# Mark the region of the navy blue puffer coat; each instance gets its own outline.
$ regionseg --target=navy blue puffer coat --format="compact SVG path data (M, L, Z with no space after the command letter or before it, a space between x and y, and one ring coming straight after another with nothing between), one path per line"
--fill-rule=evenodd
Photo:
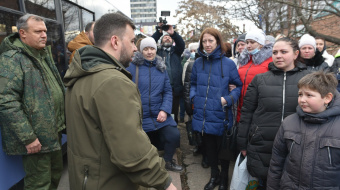
M165 126L177 126L176 122L175 122L171 116L172 104L172 89L169 80L165 65L161 57L157 56L154 61L149 61L145 60L141 52L136 52L133 61L127 69L133 76L133 81L136 82L136 64L139 68L138 84L138 88L141 94L141 98L143 111L143 123L142 125L145 132L149 132L157 130ZM156 122L158 114L162 110L167 113L167 117L166 121L162 122Z
M235 63L230 59L221 54L221 49L219 45L208 57L205 53L202 53L198 48L198 53L202 56L196 60L192 69L191 79L190 98L193 102L194 108L192 124L194 131L196 131L219 136L222 136L225 126L231 127L233 123L232 111L231 107L233 102L235 103L239 97L242 85ZM238 86L230 92L229 92L229 83ZM221 101L222 96L227 102L227 106L222 106ZM225 110L228 110L228 114L229 120L225 120L226 115Z

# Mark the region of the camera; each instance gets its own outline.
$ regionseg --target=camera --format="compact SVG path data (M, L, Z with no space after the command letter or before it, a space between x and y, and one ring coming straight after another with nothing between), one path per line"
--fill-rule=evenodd
M169 30L170 25L167 24L166 16L170 16L170 11L161 11L161 17L159 17L159 23L161 23L164 25L160 26L157 25L156 28L158 30L163 29L161 30L165 31ZM174 24L173 26L174 30L176 27ZM163 15L164 17L164 18L162 17Z

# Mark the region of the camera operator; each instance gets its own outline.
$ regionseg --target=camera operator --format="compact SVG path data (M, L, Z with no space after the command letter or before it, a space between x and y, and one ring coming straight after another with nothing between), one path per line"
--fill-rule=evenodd
M175 116L175 120L178 124L178 119L179 105L180 97L183 95L182 73L183 69L181 63L181 56L185 48L185 44L182 38L178 33L174 31L173 25L165 25L161 21L158 25L158 29L152 36L156 42L161 38L161 48L158 48L157 55L161 56L165 62L167 71L169 76L170 82L172 88L173 96L172 112ZM163 35L163 31L162 28L166 30L167 33Z

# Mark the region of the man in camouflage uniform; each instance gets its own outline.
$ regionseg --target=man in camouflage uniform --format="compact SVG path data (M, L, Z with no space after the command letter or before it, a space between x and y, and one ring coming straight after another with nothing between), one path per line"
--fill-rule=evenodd
M62 81L54 64L50 46L46 46L47 36L46 34L47 30L44 21L41 17L31 14L27 14L18 19L17 26L18 32L10 35L4 39L0 46L0 120L4 151L9 155L23 155L23 163L26 174L24 180L25 190L30 189L34 190L43 189L57 189L63 167L62 161L61 142L60 144L61 132L65 127L64 104L64 87Z

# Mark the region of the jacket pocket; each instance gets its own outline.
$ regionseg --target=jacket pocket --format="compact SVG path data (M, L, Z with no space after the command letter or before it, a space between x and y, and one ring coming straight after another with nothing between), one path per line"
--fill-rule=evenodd
M260 133L259 127L254 123L253 123L249 132L248 139L249 144L254 144L255 142L262 141L262 137Z
M84 168L84 178L82 188L82 190L86 190L86 186L89 175L89 166L85 165Z
M287 143L287 147L289 151L289 156L290 160L292 157L290 156L294 153L295 147L295 146L299 146L301 143L301 138L302 140L301 134L300 134L293 132L288 131L284 133L284 139L285 139Z
M340 139L322 138L320 138L320 142L319 147L321 149L326 149L326 150L328 161L329 166L334 166L334 164L339 165L340 163L339 158L340 160ZM320 152L325 152L322 150L320 150Z

